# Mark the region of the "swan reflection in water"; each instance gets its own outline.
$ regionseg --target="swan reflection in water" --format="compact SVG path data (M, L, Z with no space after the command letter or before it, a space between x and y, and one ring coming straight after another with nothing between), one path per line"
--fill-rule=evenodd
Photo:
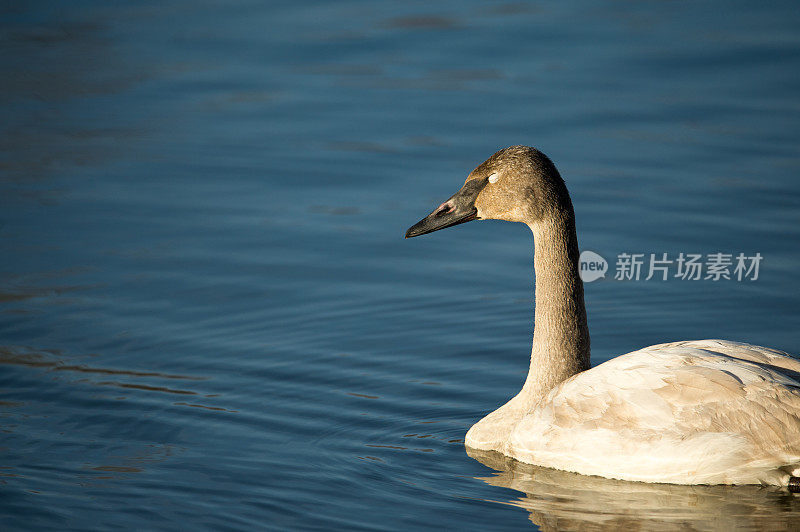
M715 485L710 486L663 484L621 481L594 476L589 476L525 464L492 451L482 451L466 448L467 454L497 472L491 476L477 478L493 486L508 488L522 492L525 496L499 502L519 507L529 512L529 519L543 531L582 530L796 530L800 529L800 496L775 487Z

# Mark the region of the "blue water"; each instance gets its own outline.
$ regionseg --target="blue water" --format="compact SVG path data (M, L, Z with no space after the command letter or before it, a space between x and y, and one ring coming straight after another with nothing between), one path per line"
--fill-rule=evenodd
M800 520L800 497L759 487L674 487L610 481L524 466L492 456L467 456L462 437L471 424L518 391L527 369L532 327L531 236L525 226L496 222L472 223L414 240L403 241L404 230L457 190L468 172L497 149L514 143L538 146L556 162L573 195L581 246L614 261L619 253L762 253L757 281L614 281L613 274L585 286L595 364L642 346L679 339L728 338L800 353L800 75L800 10L796 2L680 2L440 3L155 1L124 4L99 2L5 2L0 10L0 435L0 521L3 529L345 529L349 530L514 529L789 528Z

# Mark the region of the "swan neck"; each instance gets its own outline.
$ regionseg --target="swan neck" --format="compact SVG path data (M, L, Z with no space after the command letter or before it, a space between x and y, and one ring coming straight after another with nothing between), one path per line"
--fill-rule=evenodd
M570 205L554 215L529 224L534 236L535 302L534 331L530 369L522 394L526 398L525 402L533 404L542 398L556 385L574 375L590 368L590 344L584 299L583 285L579 275L579 253L573 212Z

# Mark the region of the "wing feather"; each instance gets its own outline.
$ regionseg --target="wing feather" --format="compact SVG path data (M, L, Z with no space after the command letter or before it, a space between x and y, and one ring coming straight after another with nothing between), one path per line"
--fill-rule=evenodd
M618 357L569 379L555 388L513 431L509 444L509 454L525 462L583 473L623 479L683 483L776 483L800 465L800 361L776 350L721 340L706 340L656 345Z

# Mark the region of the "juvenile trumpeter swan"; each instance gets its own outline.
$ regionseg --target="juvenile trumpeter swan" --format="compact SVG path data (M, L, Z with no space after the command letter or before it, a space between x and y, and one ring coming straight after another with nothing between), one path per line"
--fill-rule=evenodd
M529 374L519 394L471 427L465 438L466 447L496 451L527 463L580 473L624 480L684 484L773 484L800 491L800 362L785 353L767 348L723 340L687 341L656 345L635 351L590 368L590 348L573 208L566 186L552 162L538 150L520 145L500 150L470 173L462 189L407 231L406 239L473 220L498 219L528 224L534 235L535 304L534 334Z

